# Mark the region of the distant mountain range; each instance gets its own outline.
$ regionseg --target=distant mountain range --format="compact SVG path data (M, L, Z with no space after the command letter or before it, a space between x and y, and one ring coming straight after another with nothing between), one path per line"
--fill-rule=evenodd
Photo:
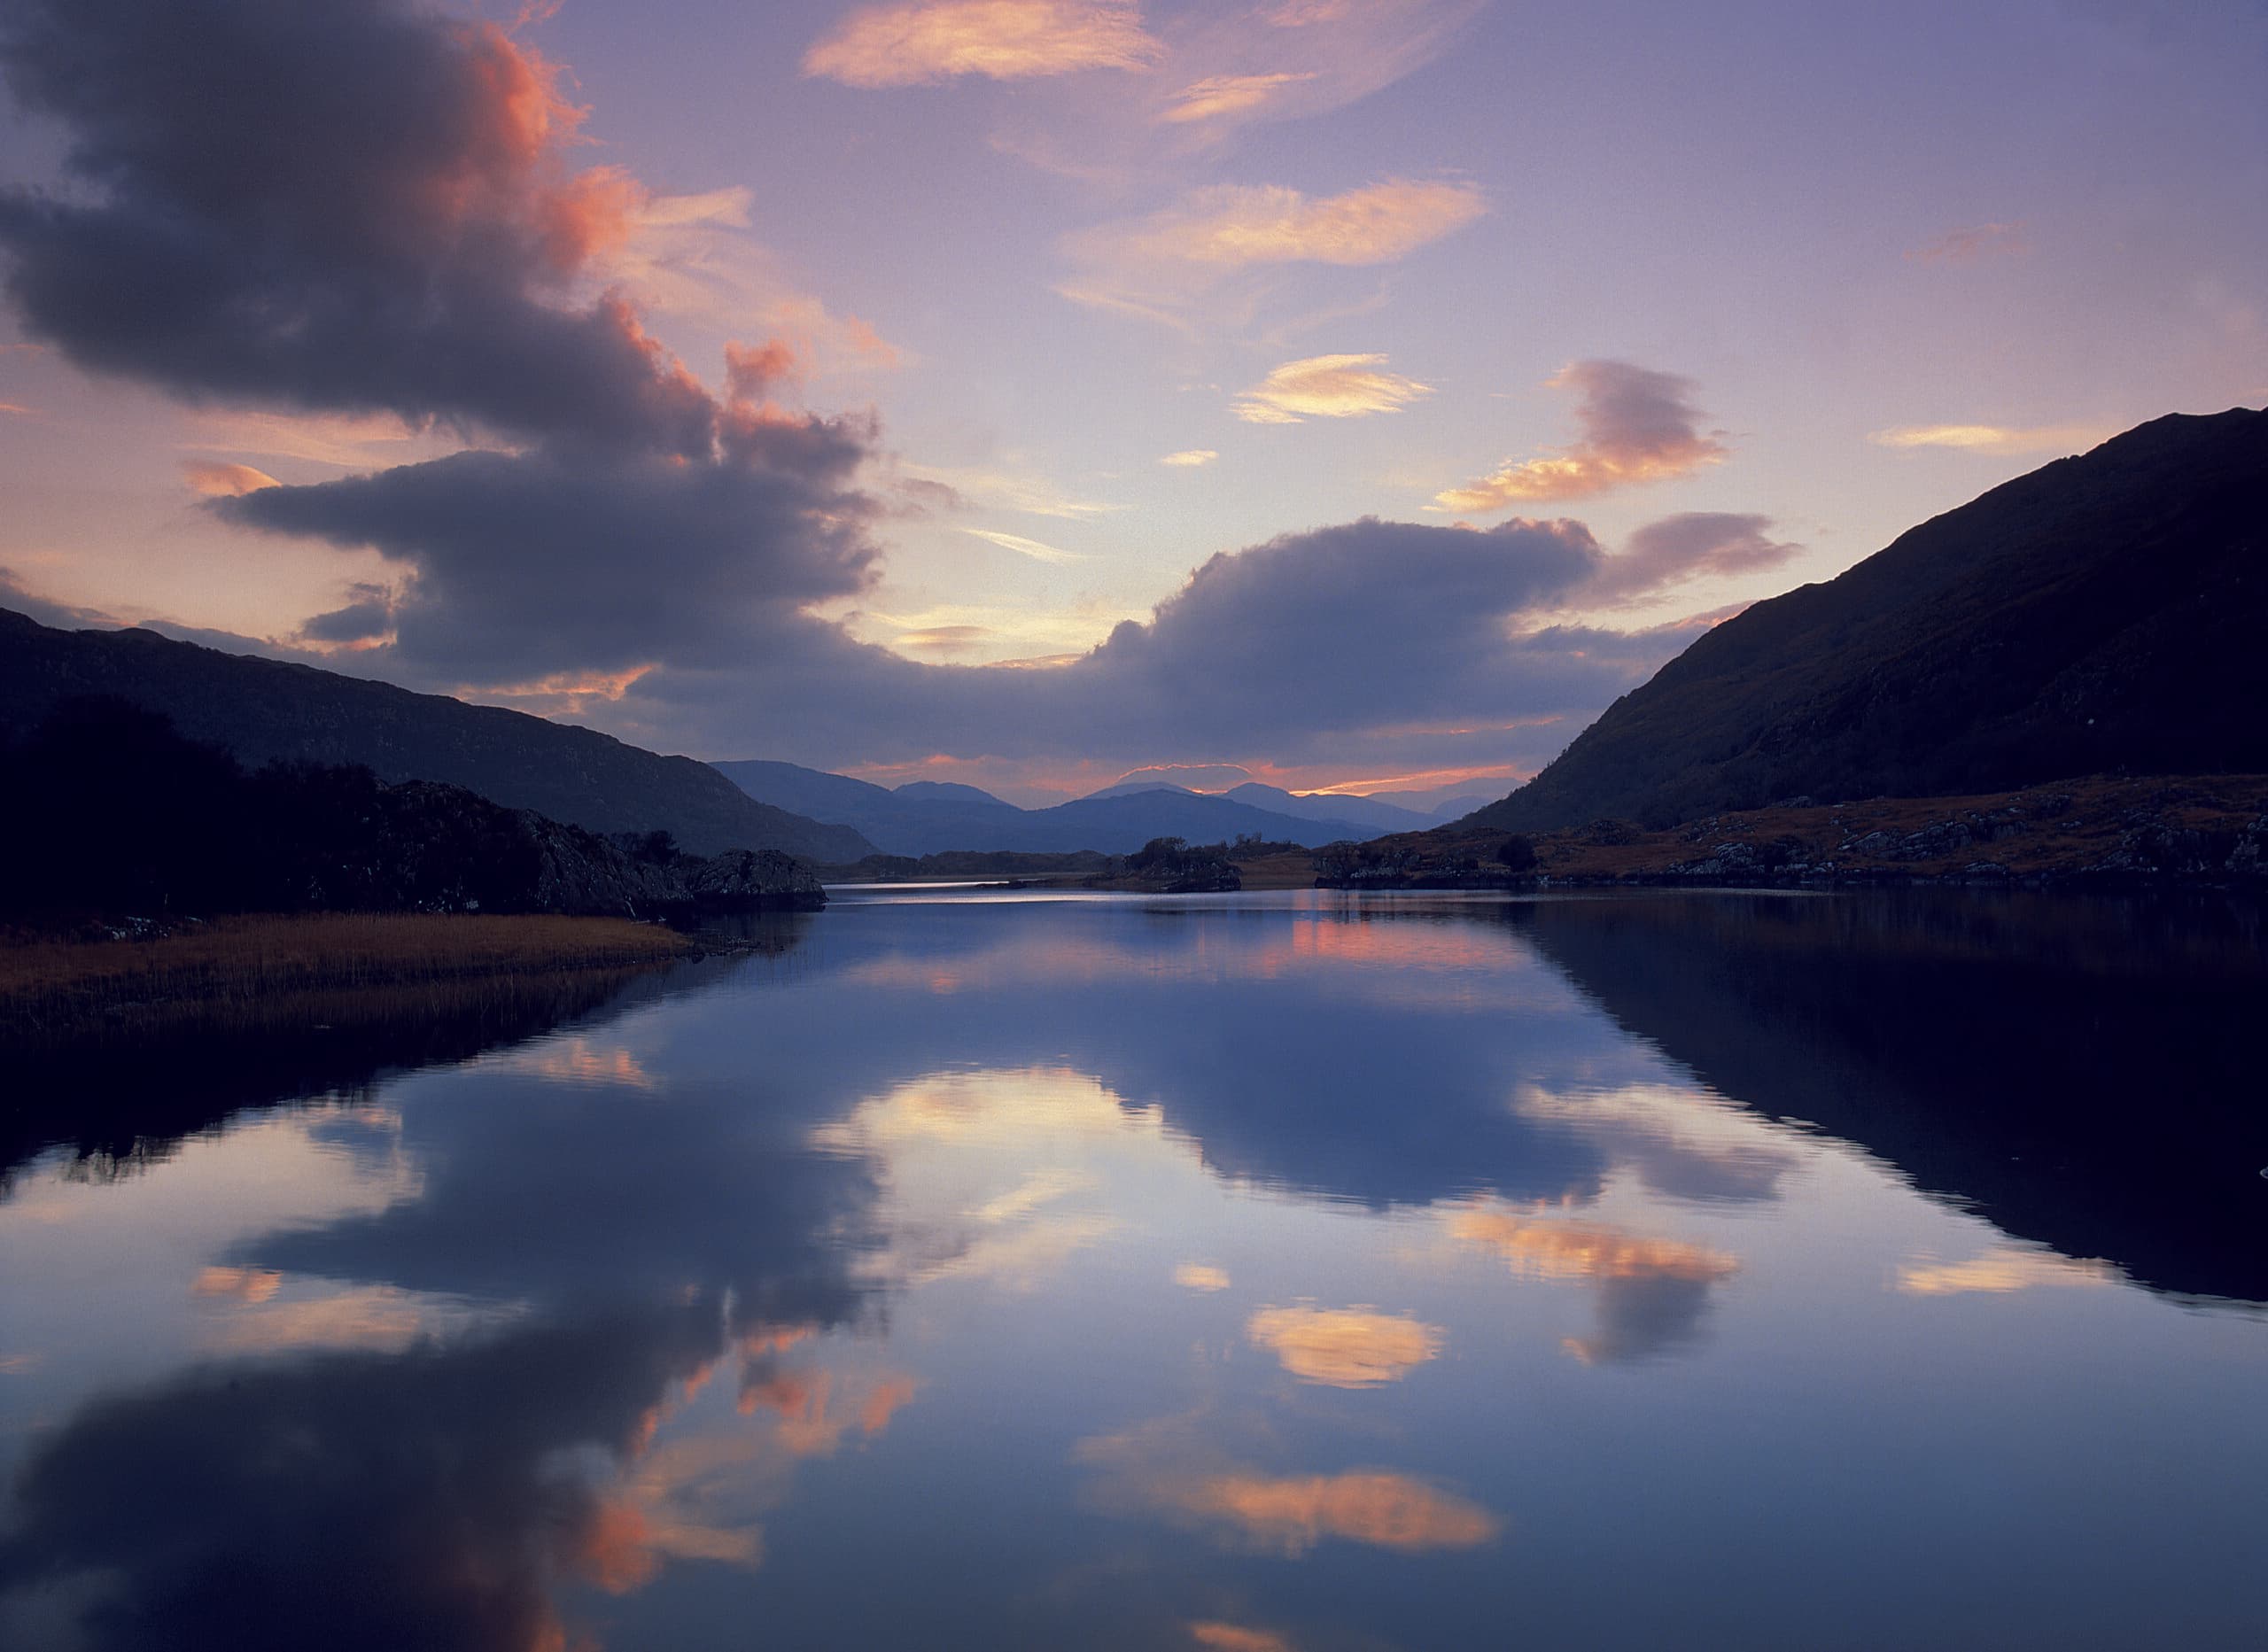
M63 702L84 695L111 696L166 713L185 736L224 747L248 767L282 759L366 766L384 781L433 780L461 787L491 801L597 832L667 830L694 854L770 849L822 864L857 861L875 847L846 826L826 825L757 801L707 765L682 756L663 756L590 731L499 708L482 707L292 663L218 652L142 630L61 631L0 609L0 739L19 740Z
M1465 823L1526 833L1619 817L1652 827L1801 796L1820 802L1987 792L2094 773L2268 772L2268 412L2238 409L2211 416L2165 416L2011 482L1918 527L1833 580L1760 602L1703 635L1643 686L1622 697L1533 780Z
M1240 785L1223 795L1204 794L1161 782L1133 780L1050 809L1024 810L972 787L920 780L894 789L783 762L742 759L712 765L752 795L780 808L851 827L889 855L919 856L953 850L1128 854L1159 836L1180 836L1195 842L1224 842L1247 834L1309 846L1431 826L1442 817L1359 797L1296 794L1256 783Z

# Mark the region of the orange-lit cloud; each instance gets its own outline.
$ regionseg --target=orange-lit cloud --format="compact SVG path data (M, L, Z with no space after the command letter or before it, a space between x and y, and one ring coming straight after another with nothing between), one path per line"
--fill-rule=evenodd
M1363 1470L1332 1475L1276 1477L1251 1473L1223 1474L1199 1480L1173 1491L1172 1499L1189 1513L1224 1522L1262 1546L1292 1555L1302 1555L1329 1537L1410 1553L1476 1547L1495 1537L1498 1523L1486 1509L1411 1477L1385 1470Z
M1315 71L1216 75L1197 81L1177 92L1157 119L1169 124L1186 123L1252 111L1263 105L1280 89L1316 80Z
M1172 1276L1175 1284L1187 1289L1208 1292L1213 1292L1229 1289L1231 1283L1231 1276L1225 1269L1208 1264L1188 1262L1177 1265Z
M1525 1278L1587 1282L1595 1286L1598 1330L1592 1337L1564 1338L1563 1348L1587 1364L1655 1357L1693 1342L1700 1332L1713 1288L1739 1272L1736 1258L1702 1245L1637 1235L1603 1223L1538 1218L1491 1202L1458 1208L1449 1216L1449 1229L1456 1241L1491 1251Z
M234 497L279 485L276 478L252 466L240 463L198 461L184 461L180 468L191 490L201 497Z
M1274 1353L1285 1370L1304 1382L1342 1388L1369 1388L1400 1380L1418 1365L1435 1358L1442 1344L1442 1331L1411 1317L1386 1315L1362 1308L1337 1310L1299 1307L1262 1308L1252 1315L1246 1330L1250 1341Z
M1682 477L1723 459L1728 450L1713 436L1700 430L1691 380L1623 362L1595 360L1574 362L1546 383L1576 392L1580 439L1556 455L1506 462L1502 469L1470 485L1440 492L1433 502L1439 509L1486 512L1529 502L1580 499L1626 486Z
M1140 70L1155 62L1164 47L1143 27L1139 6L1117 0L917 0L913 4L869 7L854 12L808 50L803 62L803 74L865 89L913 86L973 74L1006 81L1095 69Z
M2103 427L2083 424L2016 427L1979 424L1941 424L1891 428L1871 433L1868 439L1876 445L1897 448L1946 448L2007 456L2047 453L2072 454L2090 449L2116 433Z
M1619 1229L1593 1222L1531 1219L1504 1209L1480 1206L1461 1211L1450 1219L1450 1232L1458 1241L1491 1249L1526 1277L1582 1281L1661 1276L1705 1283L1728 1277L1738 1270L1736 1259L1704 1246L1633 1235Z
M1291 1642L1279 1633L1216 1620L1192 1621L1186 1625L1192 1640L1200 1646L1220 1652L1294 1652Z
M1487 211L1487 198L1477 187L1464 182L1395 178L1317 199L1289 187L1222 185L1198 190L1176 206L1138 221L1081 232L1068 244L1075 258L1106 267L1189 265L1223 270L1254 265L1306 261L1348 267L1391 263L1476 220Z
M594 1509L577 1537L571 1558L576 1572L586 1581L615 1594L631 1593L649 1584L658 1571L659 1562L644 1515L633 1503L603 1501Z
M1994 257L2020 255L2030 250L2021 222L1994 222L1956 229L1905 253L1907 260L1925 263L1963 265Z
M1902 1295L1937 1296L1973 1293L2006 1293L2042 1287L2094 1287L2118 1284L2121 1276L2113 1265L2101 1260L2073 1260L2048 1252L2000 1246L1959 1263L1917 1262L1899 1268L1894 1287Z
M1167 466L1181 468L1197 468L1210 464L1219 457L1216 450L1200 449L1189 449L1165 455L1158 462Z
M1101 1471L1091 1491L1099 1504L1124 1512L1150 1512L1211 1531L1228 1541L1297 1557L1332 1538L1408 1553L1478 1547L1497 1536L1500 1523L1491 1512L1429 1481L1387 1469L1366 1467L1330 1474L1275 1475L1222 1458L1208 1440L1202 1416L1185 1414L1152 1420L1127 1431L1085 1439L1075 1449L1075 1459Z
M282 1284L282 1275L275 1270L211 1265L202 1269L192 1284L192 1294L202 1297L229 1297L250 1303L264 1303L274 1297Z
M759 1362L745 1369L737 1404L743 1415L763 1408L775 1413L777 1442L794 1457L829 1456L837 1449L844 1434L853 1427L870 1439L886 1431L896 1412L917 1396L920 1382L910 1376L894 1374L863 1388L853 1383L848 1394L837 1391L835 1375L826 1370L776 1371Z
M1232 409L1239 419L1254 423L1298 423L1310 416L1340 418L1394 411L1431 392L1431 387L1400 375L1382 370L1385 354L1370 353L1320 356L1284 363L1244 392Z

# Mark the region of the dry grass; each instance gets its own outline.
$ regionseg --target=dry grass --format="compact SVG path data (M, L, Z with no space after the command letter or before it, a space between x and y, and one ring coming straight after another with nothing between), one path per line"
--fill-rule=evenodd
M687 955L696 949L672 931L625 919L528 915L329 914L228 918L149 941L21 941L0 947L0 1045L54 1043L107 1033L130 1036L212 1028L237 1030L303 1023L349 1012L358 999L383 998L398 1015L427 997L456 1002L469 990L514 993L532 979L586 971L636 969Z

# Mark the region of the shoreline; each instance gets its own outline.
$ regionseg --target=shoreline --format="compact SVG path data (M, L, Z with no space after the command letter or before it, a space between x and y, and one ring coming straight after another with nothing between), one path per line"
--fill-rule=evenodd
M732 948L732 942L625 919L528 914L322 913L225 916L137 938L19 937L0 944L0 1049L19 1050L306 1024L312 1012L353 1019L357 997L385 998L388 1013L400 1013L404 996L514 995L537 981L600 972L637 973Z

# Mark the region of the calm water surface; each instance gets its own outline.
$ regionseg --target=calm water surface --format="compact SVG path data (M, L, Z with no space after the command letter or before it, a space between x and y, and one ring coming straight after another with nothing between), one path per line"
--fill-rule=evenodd
M373 1076L369 1062L290 1094L229 1063L34 1080L28 1117L195 1102L202 1115L125 1146L99 1132L19 1158L0 1187L0 1634L6 1647L645 1648L2261 1648L2268 1635L2268 1152L2258 1042L2267 996L2256 912L2048 902L1755 896L1543 901L1336 896L1036 899L967 890L864 895L773 927L772 955L695 965L545 1034Z

